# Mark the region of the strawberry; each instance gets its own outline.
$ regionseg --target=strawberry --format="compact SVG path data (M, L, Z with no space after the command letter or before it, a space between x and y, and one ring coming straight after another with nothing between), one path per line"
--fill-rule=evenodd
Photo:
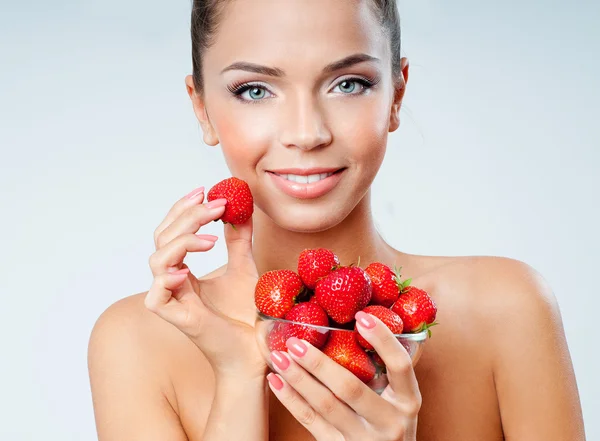
M220 219L225 223L229 223L233 225L245 223L252 216L254 207L253 202L253 198L248 184L244 181L234 177L232 177L221 181L212 187L207 194L207 200L210 201L217 199L224 198L228 200L223 214Z
M366 306L362 311L366 313L374 315L378 318L391 330L393 334L401 334L403 330L403 322L399 315L384 306L376 305ZM374 350L373 346L362 337L355 327L356 338L358 343L367 350Z
M319 248L315 249L306 249L300 253L298 260L298 273L305 285L310 289L315 289L318 280L328 275L332 270L337 268L340 264L339 258L330 250L323 248Z
M348 267L341 267L333 271L328 275L317 283L315 290L315 296L317 301L325 310L332 319L339 324L343 324L353 320L355 313L366 307L371 298L372 293L371 288L371 282L364 270L356 266L350 266Z
M373 262L364 270L371 277L373 295L370 303L372 304L384 306L388 308L397 300L401 290L403 287L400 281L400 275L399 270L393 271L391 268L384 264L379 262Z
M285 319L290 321L309 324L317 326L329 326L329 319L322 307L315 303L306 302L295 305L285 316ZM294 337L306 340L314 346L320 349L325 343L328 336L328 330L318 329L313 327L294 324L289 324L286 330L286 338Z
M264 273L260 277L255 288L255 304L259 311L271 317L282 318L294 305L299 294L303 291L304 287L300 278L296 273L290 270L275 270Z
M340 365L347 369L365 383L367 383L373 379L377 369L371 359L360 345L357 343L353 332L347 331L330 331L330 337L323 349L322 352Z
M287 324L283 323L276 323L273 327L269 332L267 339L267 345L269 350L272 351L276 350L279 351L287 351L287 347L285 343L287 340L286 336Z
M433 300L427 292L414 286L408 286L403 290L398 299L392 306L391 310L398 314L401 318L404 324L405 331L412 332L420 332L426 328L428 331L428 336L432 336L429 328L435 325L434 321L436 317L437 308Z

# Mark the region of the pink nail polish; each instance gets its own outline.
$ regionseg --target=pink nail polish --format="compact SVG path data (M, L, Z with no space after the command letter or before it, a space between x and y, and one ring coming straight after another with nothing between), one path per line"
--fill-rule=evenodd
M267 379L274 389L279 390L283 389L283 383L281 379L276 375L272 373L271 373L267 375Z
M272 351L270 355L270 357L273 363L281 370L286 370L289 366L290 363L288 359L281 352L277 351Z
M223 206L227 204L227 199L223 198L219 198L221 199L216 199L205 204L207 208L215 208Z
M307 351L307 348L305 344L299 339L295 337L291 337L286 341L286 345L291 353L297 357L301 357L305 355Z
M356 313L355 317L358 322L364 327L368 329L371 329L375 327L376 323L372 317L368 314L362 311L360 311Z
M214 242L218 240L218 236L203 234L196 234L196 236L200 239L206 240Z
M187 199L192 199L198 196L203 193L204 193L205 187L200 187L198 188L193 190L187 195L186 196Z

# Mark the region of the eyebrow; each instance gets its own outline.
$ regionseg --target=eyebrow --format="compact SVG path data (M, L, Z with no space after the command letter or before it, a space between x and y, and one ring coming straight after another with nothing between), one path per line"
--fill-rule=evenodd
M222 70L221 74L231 70L240 70L276 77L281 77L285 76L285 72L279 68L270 67L242 61L243 62L236 62ZM334 62L326 66L323 70L324 73L330 73L367 61L379 62L380 60L377 58L364 53L357 53Z

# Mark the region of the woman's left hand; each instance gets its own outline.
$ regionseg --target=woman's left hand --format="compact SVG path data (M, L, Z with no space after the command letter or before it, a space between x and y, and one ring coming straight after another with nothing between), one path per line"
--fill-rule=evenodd
M389 384L380 396L349 371L332 360L306 341L292 338L286 342L290 353L280 352L272 355L277 373L267 375L271 390L295 418L319 441L349 441L353 440L416 441L417 418L421 405L421 396L410 356L388 328L377 317L359 311L356 316L358 331L375 349L386 365ZM372 328L362 325L370 320ZM278 358L284 362L275 362Z

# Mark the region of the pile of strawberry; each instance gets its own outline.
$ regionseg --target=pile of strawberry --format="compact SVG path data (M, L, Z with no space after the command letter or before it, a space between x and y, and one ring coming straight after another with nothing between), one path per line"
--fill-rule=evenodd
M360 310L378 317L395 334L420 332L426 330L431 336L429 328L435 324L437 307L427 292L412 285L410 279L402 281L398 270L394 271L383 263L373 262L364 270L357 266L342 266L337 256L327 248L305 249L299 256L297 273L290 270L272 270L260 276L255 289L255 304L259 311L268 316L310 325L344 329L339 331L277 321L266 338L269 350L288 351L285 343L290 336L303 339L320 349L332 359L352 372L366 384L373 379L378 367L386 369L373 347L357 332L354 316Z

